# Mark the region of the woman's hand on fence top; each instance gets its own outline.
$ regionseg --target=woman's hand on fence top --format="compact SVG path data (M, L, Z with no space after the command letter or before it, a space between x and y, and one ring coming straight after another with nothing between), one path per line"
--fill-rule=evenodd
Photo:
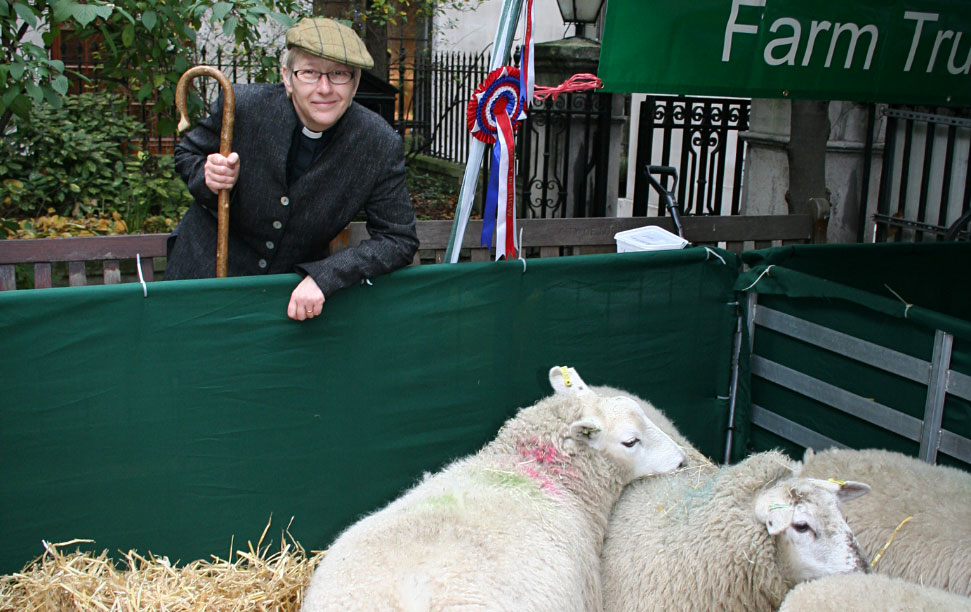
M288 317L295 320L302 321L312 318L321 314L325 298L319 287L311 276L306 276L293 291L288 305L287 312Z
M238 179L239 171L239 155L235 152L231 152L228 157L224 156L219 153L212 153L207 157L204 169L205 177L205 184L213 193L218 194L221 189L232 189Z

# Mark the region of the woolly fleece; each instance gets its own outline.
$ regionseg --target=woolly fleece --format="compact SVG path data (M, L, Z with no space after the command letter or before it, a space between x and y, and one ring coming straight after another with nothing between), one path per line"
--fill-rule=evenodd
M794 587L786 597L778 612L849 612L878 610L882 612L971 612L971 599L947 591L877 574L837 574L802 583Z
M776 609L791 586L782 577L775 561L775 546L763 523L757 519L753 510L758 494L781 480L792 476L795 465L782 453L772 451L753 455L736 465L719 469L712 465L684 469L672 475L639 480L626 487L612 514L603 553L604 609L608 612L629 612L655 610L754 610L762 611Z

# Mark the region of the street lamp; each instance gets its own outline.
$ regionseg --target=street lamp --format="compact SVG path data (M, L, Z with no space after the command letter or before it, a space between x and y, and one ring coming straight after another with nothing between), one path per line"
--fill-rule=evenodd
M602 7L605 0L556 0L564 23L574 23L576 35L582 38L586 38L585 33L586 25L595 23L598 18Z

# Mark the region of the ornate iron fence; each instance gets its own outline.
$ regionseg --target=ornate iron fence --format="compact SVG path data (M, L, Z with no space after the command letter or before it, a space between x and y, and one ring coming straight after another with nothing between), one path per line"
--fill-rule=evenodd
M413 68L408 70L406 60L402 58L397 77L400 91L405 92L409 90L405 75L410 73L413 78L410 89L412 94L408 103L400 106L396 123L403 134L411 134L409 153L426 155L458 163L464 163L468 156L470 141L466 120L467 104L475 87L487 77L490 57L482 53L441 52L433 54L421 54L414 58Z
M611 132L616 95L589 92L560 95L556 100L534 101L517 139L517 169L520 216L526 217L574 217L605 216L607 209ZM650 164L679 167L677 198L686 214L738 214L744 144L736 135L748 126L749 104L747 100L651 96L640 106L638 142L634 163L639 170ZM392 64L389 81L398 87L394 126L407 138L409 154L423 154L460 164L467 162L471 141L467 128L467 104L476 86L486 78L491 57L485 53L474 54L454 52L419 53L409 59L403 50ZM200 62L218 67L232 82L254 82L264 67L263 57L229 53L217 49L200 51ZM148 126L143 145L154 152L167 153L173 150L175 137L159 135L153 100L133 101L129 111ZM648 216L649 187L641 171L635 173L633 215ZM80 50L73 53L62 47L62 54L73 59L80 73L95 68ZM218 86L213 80L199 79L196 83L205 102L213 100ZM485 169L488 173L489 156L485 156ZM656 214L664 216L663 206Z
M749 100L724 98L693 98L653 95L647 97L640 106L637 147L634 163L636 168L633 204L633 216L648 216L649 186L644 170L649 165L673 166L678 169L677 199L684 214L739 215L745 142L737 135L748 128L750 109ZM664 206L659 206L657 215L665 215ZM667 190L671 187L662 178L662 184Z
M519 175L523 184L520 199L521 217L601 217L606 215L607 194L608 158L610 143L611 95L589 92L580 94L565 94L555 100L535 101L518 135Z

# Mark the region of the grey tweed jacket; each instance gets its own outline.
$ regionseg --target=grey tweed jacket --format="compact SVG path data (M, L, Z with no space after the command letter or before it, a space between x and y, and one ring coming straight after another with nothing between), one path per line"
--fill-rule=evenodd
M230 196L228 274L232 276L298 272L312 276L326 297L364 278L372 278L409 264L418 247L414 213L405 183L405 167L401 138L380 116L354 102L334 127L330 142L303 176L287 186L287 160L298 119L282 84L235 85L235 116L232 149L240 155L240 174ZM208 154L219 150L222 96L213 103L210 116L184 136L175 150L175 165L196 200L170 238L165 279L214 278L217 233L216 208L218 198L204 184L204 163ZM329 256L329 242L360 212L366 216L369 239L356 246Z

